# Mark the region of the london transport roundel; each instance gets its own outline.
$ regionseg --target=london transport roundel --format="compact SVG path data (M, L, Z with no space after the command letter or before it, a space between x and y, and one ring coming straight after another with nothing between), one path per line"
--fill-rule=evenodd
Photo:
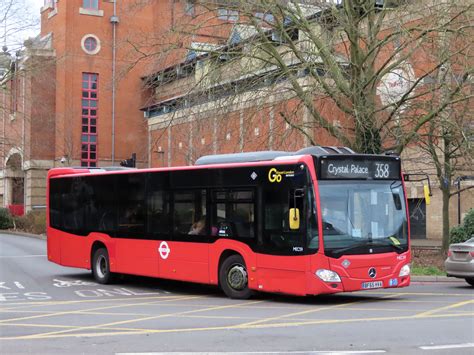
M170 249L167 243L168 242L162 241L158 249L160 255L162 259L167 259L170 253Z

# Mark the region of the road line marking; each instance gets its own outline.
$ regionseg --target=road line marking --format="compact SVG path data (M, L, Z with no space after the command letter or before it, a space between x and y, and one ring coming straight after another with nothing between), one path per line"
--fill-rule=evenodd
M119 330L115 332L105 332L99 333L95 332L91 333L67 334L45 335L32 335L12 337L0 337L0 340L14 340L27 339L31 340L36 339L54 339L74 337L74 338L89 337L117 336L120 335L140 335L149 334L172 333L181 333L188 332L209 331L254 329L277 328L295 326L325 324L348 323L367 321L376 321L397 320L414 319L413 315L403 317L368 318L356 319L334 320L322 320L306 322L270 324L259 324L247 327L242 327L238 325L232 326L219 326L203 328L162 329L111 328ZM431 315L424 318L442 318L451 317L453 316L439 315ZM474 316L474 313L465 315L470 317ZM103 330L108 330L107 328L103 328Z
M448 345L428 346L423 346L419 347L420 349L425 350L442 350L446 349L465 348L474 348L474 343L465 343L463 344L454 344Z
M42 257L47 257L47 255L45 254L43 255L24 255L8 256L0 256L0 259L13 258L25 258Z
M450 297L455 296L467 296L467 294L449 293L438 293L430 292L432 293L426 292L405 292L402 294L412 296L446 296ZM400 293L392 292L386 292L366 291L360 291L362 292L357 292L357 295L370 294L380 295L384 295L391 294L397 295Z
M132 323L156 319L179 316L180 315L209 311L228 308L239 307L239 305L251 303L260 303L265 301L254 301L252 302L248 302L229 305L217 306L212 307L205 309L200 309L196 310L165 314L160 315L156 316L151 316L114 322L89 326L81 326L71 329L60 331L44 333L21 337L21 339L29 339L54 337L63 335L66 333L77 331L95 329L99 329L122 324ZM200 298L198 297L190 297L193 298Z
M185 296L176 295L168 296L159 295L149 297L136 297L116 298L112 298L94 299L86 300L64 301L49 301L33 302L9 303L4 305L9 307L1 310L20 310L24 308L39 306L49 306L72 305L78 304L99 303L109 303L116 301L129 301L131 302L139 300L165 300L170 299L177 300ZM11 307L9 306L19 306L17 307Z
M83 311L87 312L88 311L92 311L117 308L129 307L133 306L146 305L147 303L140 302L140 303L127 304L123 304L94 308L90 309L78 310L58 312L54 312L46 314L27 317L23 317L10 319L0 320L0 324L8 324L8 322L12 322L20 320L27 320L32 319L49 317L74 314L79 314ZM187 299L200 298L200 296L182 296L181 295L182 299ZM158 300L157 303L161 302L162 300ZM171 300L176 300L176 297ZM166 302L166 301L162 301L162 302Z
M474 303L474 300L467 300L469 301L464 301L453 304L446 306L419 313L414 316L417 317L422 317L434 314L434 313L438 313L438 312L450 309L461 307L465 305Z
M351 351L327 350L322 350L320 351L275 351L235 352L179 352L180 355L220 355L224 354L235 355L243 355L276 354L328 354L363 354L386 353L386 350L361 350L357 351L355 350ZM171 353L161 352L145 352L143 353L138 352L134 353L117 353L114 355L168 355Z
M275 320L297 316L305 314L314 313L343 307L347 305L352 304L360 303L362 301L351 301L353 302L349 302L332 306L324 307L315 309L311 309L298 312L291 313L275 317L271 317L265 318L255 321L242 324L240 325L243 326L249 326L257 324L266 323Z

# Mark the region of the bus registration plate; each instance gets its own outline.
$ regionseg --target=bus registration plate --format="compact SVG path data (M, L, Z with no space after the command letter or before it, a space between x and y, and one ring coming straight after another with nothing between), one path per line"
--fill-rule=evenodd
M374 281L372 282L363 282L362 285L362 289L368 289L379 288L383 287L383 285L382 281Z

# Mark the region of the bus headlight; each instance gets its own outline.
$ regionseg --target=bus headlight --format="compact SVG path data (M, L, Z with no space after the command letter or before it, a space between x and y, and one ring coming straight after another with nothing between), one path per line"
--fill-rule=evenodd
M341 280L338 274L337 273L330 270L324 269L318 269L315 273L320 279L326 282L341 282Z
M411 265L407 264L403 266L400 271L399 276L400 277L402 277L410 275L410 266Z

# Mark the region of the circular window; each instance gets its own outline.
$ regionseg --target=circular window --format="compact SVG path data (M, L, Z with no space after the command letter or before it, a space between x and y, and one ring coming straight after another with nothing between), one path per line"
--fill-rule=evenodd
M90 34L83 36L81 43L82 49L88 54L92 54L90 55L97 54L100 50L100 42L97 36Z
M97 47L97 40L93 37L88 37L85 39L84 46L86 50L86 51L91 52L95 51Z

